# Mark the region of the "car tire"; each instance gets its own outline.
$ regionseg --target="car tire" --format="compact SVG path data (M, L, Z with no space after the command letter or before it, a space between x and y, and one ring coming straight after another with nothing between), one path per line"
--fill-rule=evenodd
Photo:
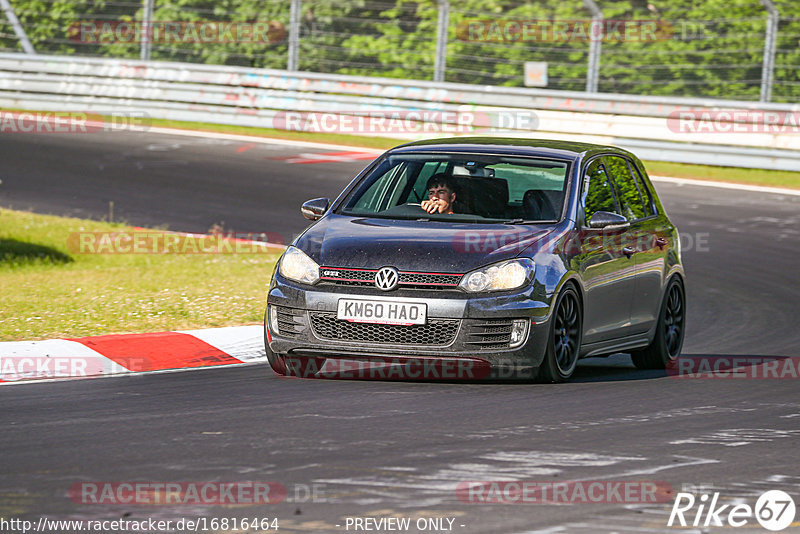
M264 335L264 341L266 356L270 366L275 373L282 376L286 376L286 367L283 359L278 357L278 354L271 350L268 339L267 330L267 322L266 312L265 312Z
M632 352L631 357L634 365L640 369L664 369L674 364L681 352L685 331L686 302L683 284L678 278L673 278L669 283L665 292L654 337L650 345L641 350Z
M582 310L577 292L572 286L566 286L558 296L550 322L549 338L544 359L538 370L537 380L541 382L552 383L564 382L571 377L576 367L581 345L582 335Z

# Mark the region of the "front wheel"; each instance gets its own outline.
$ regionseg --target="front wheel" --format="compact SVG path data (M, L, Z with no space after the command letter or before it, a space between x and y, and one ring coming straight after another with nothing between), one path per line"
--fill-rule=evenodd
M684 338L685 324L685 293L682 283L677 279L673 278L670 282L666 291L660 312L654 338L647 348L630 353L635 366L640 369L664 369L669 365L673 364L680 354Z
M549 339L544 360L539 368L537 379L543 382L563 382L570 378L574 371L577 364L582 338L582 312L577 292L570 285L563 289L556 302L551 320Z

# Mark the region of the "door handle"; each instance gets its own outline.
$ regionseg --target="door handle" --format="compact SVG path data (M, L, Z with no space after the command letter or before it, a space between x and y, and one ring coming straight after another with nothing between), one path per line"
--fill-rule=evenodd
M622 249L623 254L628 258L632 258L631 257L636 251L633 247L629 246L627 246Z

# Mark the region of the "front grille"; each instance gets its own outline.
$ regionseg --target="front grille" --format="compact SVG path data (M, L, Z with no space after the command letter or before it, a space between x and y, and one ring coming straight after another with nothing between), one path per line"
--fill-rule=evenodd
M278 334L282 336L294 338L298 336L307 326L302 323L302 317L305 312L301 309L297 309L279 306L274 306L277 312Z
M399 276L399 284L404 285L439 285L456 286L461 282L462 274L419 273L411 272L401 272Z
M320 312L310 312L312 329L318 338L327 340L344 341L352 341L385 344L412 345L435 345L444 346L452 343L457 333L460 321L455 319L429 319L427 324L421 325L393 325L350 322L336 319L336 313Z
M408 288L443 289L452 289L458 286L463 274L407 272L399 271L398 285ZM352 269L328 267L320 267L320 280L338 285L373 286L376 269Z
M510 342L513 320L509 319L489 320L481 320L477 322L465 325L466 333L465 343L477 346L478 350L490 350L494 349L507 348Z
M326 280L337 281L358 282L365 281L371 283L375 282L374 281L375 274L378 270L337 269L325 267L320 268L321 279Z

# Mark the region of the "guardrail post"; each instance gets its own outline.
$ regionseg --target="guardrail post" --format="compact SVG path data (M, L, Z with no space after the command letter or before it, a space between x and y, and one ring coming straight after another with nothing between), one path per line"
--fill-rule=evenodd
M154 7L154 0L143 0L144 4L143 9L142 24L140 42L140 58L145 61L150 60L153 34L152 27L152 23Z
M768 13L762 68L762 74L760 96L760 102L769 102L771 99L771 95L774 78L774 67L779 19L779 13L775 7L771 0L760 0Z
M590 33L590 44L587 71L586 88L586 92L595 94L598 90L599 66L600 61L602 40L604 35L603 26L603 16L602 12L594 0L582 0L592 14L592 25Z
M5 13L7 19L11 25L20 43L23 50L26 54L37 54L31 43L26 33L24 28L18 19L13 8L8 0L0 0L0 5Z
M434 69L433 81L442 83L445 79L446 59L448 38L449 18L449 0L438 0L437 36Z
M300 24L301 0L291 0L290 9L289 35L288 38L288 48L287 71L298 71L299 53Z

